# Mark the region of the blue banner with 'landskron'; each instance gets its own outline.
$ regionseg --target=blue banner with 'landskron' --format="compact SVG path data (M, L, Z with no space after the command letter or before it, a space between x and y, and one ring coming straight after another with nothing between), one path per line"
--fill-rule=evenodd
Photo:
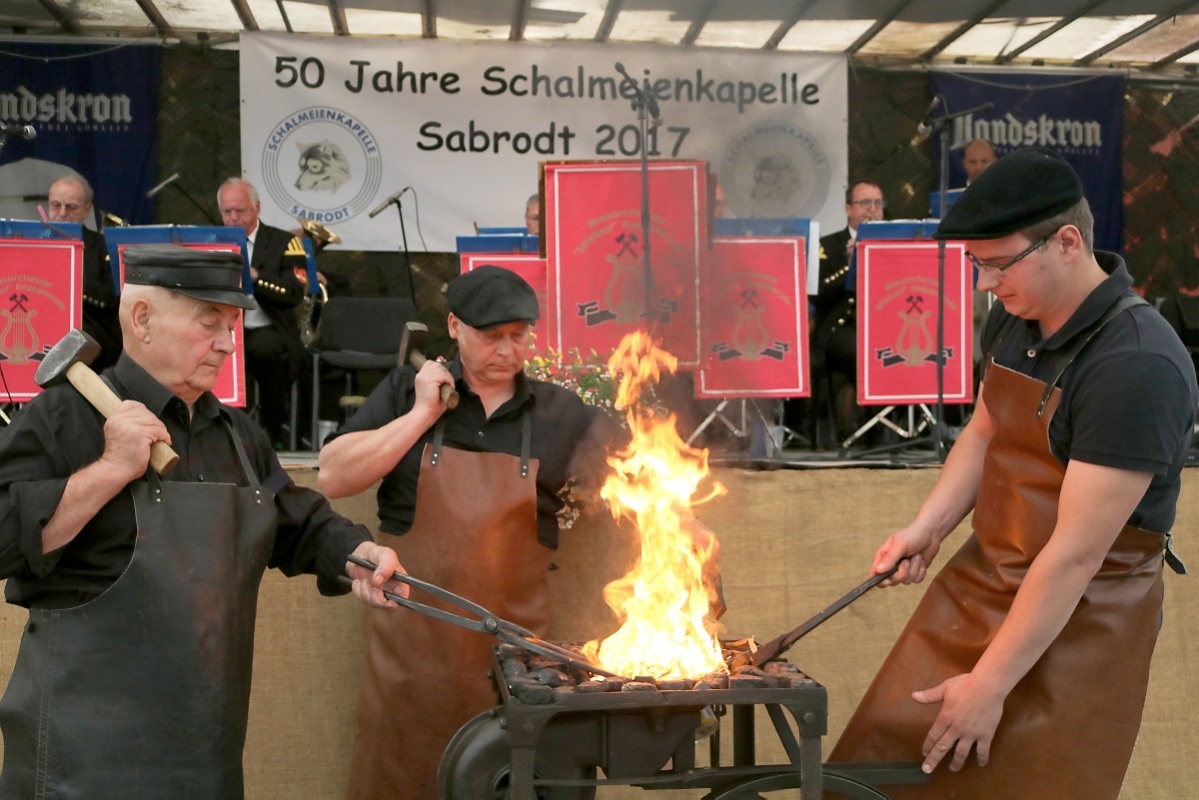
M949 127L949 188L964 186L966 181L961 155L966 144L975 139L989 139L999 157L1015 150L1031 147L1049 148L1064 157L1078 172L1095 218L1095 247L1119 252L1122 232L1122 121L1125 78L1119 75L1084 75L935 71L930 74L931 95L941 95L945 101L935 114L954 113L991 103L994 107L951 120ZM940 138L934 139L934 164L940 165Z
M0 200L18 205L44 202L50 181L69 169L79 173L93 185L95 209L115 214L134 224L151 222L153 203L145 196L156 175L156 122L161 47L141 44L109 46L32 44L0 42L0 122L5 126L32 127L35 135L31 139L9 134L0 155Z

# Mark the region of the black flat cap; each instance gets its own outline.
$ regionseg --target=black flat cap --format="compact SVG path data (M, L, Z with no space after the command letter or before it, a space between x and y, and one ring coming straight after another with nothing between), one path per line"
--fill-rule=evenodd
M483 265L454 279L447 288L447 298L450 310L459 320L472 327L483 331L513 322L521 322L532 324L540 318L539 306L535 292L525 280L514 272L494 265Z
M126 283L162 287L200 300L247 309L257 307L253 298L242 290L243 260L239 253L194 250L178 245L137 245L127 247L124 252Z
M1013 152L997 160L969 185L938 226L934 238L962 240L996 239L1004 237L1061 213L1078 203L1084 196L1082 184L1074 169L1060 156L1051 150L1031 148Z

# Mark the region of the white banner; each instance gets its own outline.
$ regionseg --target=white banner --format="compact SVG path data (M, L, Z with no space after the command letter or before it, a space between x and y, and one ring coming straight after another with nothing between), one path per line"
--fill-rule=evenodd
M552 44L344 38L246 32L241 39L242 164L245 177L259 188L266 223L293 228L289 218L307 216L335 230L350 250L395 250L403 241L396 210L369 215L391 196L410 187L399 199L409 248L453 253L457 235L471 235L479 227L522 226L526 198L537 191L539 161L640 158L641 131L617 62L637 81L647 80L661 111L661 124L648 135L650 158L706 159L723 188L730 217L817 218L826 231L844 226L843 196L847 171L847 87L845 59L833 56L575 43Z

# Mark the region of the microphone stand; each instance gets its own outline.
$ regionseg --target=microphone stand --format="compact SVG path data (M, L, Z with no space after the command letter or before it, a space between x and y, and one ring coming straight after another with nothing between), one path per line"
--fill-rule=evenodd
M649 182L648 159L649 131L658 127L661 123L658 105L649 88L647 79L642 87L631 77L621 64L617 62L616 69L623 77L623 84L629 86L632 94L631 107L637 113L640 131L640 168L642 195L641 202L641 218L644 274L643 280L646 308L645 314L651 335L659 323L651 265Z
M945 262L946 244L944 239L938 239L936 342L936 380L937 394L930 436L925 440L908 442L869 449L859 455L866 456L896 451L927 441L932 445L934 459L943 463L949 451L945 441L944 408L944 379L945 361L944 354ZM990 102L963 111L948 113L922 122L930 134L935 133L940 148L938 185L941 201L941 218L945 217L948 185L949 123L954 119L992 109L994 104Z
M403 263L406 271L410 293L410 297L415 307L417 302L414 285L413 272L411 264L411 259L406 234L405 223L402 208L402 200L401 196L397 196L393 202L397 210L399 217L401 232Z
M944 376L945 366L944 347L945 277L946 241L939 237L938 246L936 349L936 379L937 391L935 419L932 428L932 442L935 458L942 463L947 456L944 416ZM959 112L946 113L929 121L931 128L936 133L939 147L939 177L940 212L942 220L947 214L949 154L949 122L954 119L992 109L994 104L990 102Z

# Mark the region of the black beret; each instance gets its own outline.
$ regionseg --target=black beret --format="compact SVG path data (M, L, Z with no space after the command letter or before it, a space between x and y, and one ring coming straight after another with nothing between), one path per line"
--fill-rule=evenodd
M454 279L446 290L450 311L460 320L471 327L481 330L491 329L512 322L523 322L532 324L540 318L539 306L535 292L527 282L513 271L493 265L483 265Z
M996 239L1004 237L1064 212L1084 198L1084 191L1077 173L1060 155L1047 149L1031 148L1013 152L997 160L971 183L939 224L934 238L962 240Z
M200 300L247 309L257 307L253 298L242 290L243 262L241 254L223 251L199 251L176 245L135 245L125 248L125 283L162 287Z

